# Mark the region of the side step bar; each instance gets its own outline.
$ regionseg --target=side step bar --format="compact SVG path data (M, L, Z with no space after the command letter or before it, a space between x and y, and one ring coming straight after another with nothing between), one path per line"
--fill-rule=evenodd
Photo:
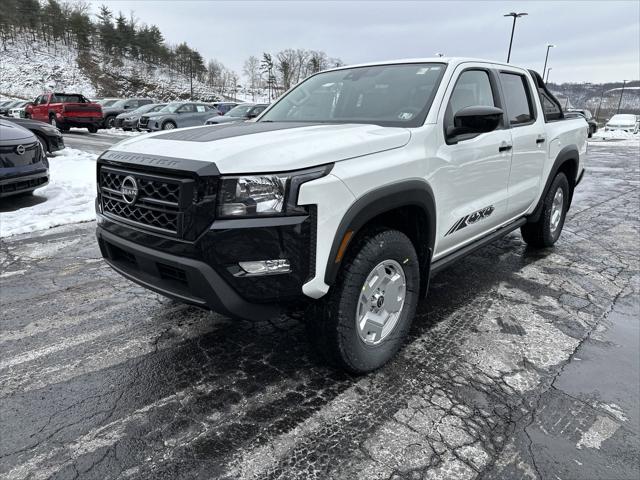
M486 236L440 259L433 262L430 269L430 275L434 275L464 257L472 253L478 249L487 245L519 228L526 223L526 218L522 218L502 227Z

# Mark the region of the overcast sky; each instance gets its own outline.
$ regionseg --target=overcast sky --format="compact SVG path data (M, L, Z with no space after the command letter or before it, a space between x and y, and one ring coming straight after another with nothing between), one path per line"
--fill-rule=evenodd
M442 52L449 56L468 56L506 61L512 19L502 15L511 11L528 12L528 16L517 20L511 63L542 71L547 43L556 44L549 56L550 81L598 82L640 78L640 4L639 0L619 1L549 1L527 2L472 1L448 2L426 1L407 2L393 1L250 1L90 0L95 13L100 4L106 4L114 11L120 10L128 16L132 10L140 22L158 25L168 42L175 44L185 41L207 58L215 58L240 74L244 60L251 55L261 56L264 51L273 53L286 48L301 48L323 50L331 57L338 57L348 64L397 58L426 57Z

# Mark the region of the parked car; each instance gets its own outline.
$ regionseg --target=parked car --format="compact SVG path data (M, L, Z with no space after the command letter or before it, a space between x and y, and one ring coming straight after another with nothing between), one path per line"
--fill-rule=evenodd
M530 248L549 248L559 239L574 192L584 173L588 126L584 118L565 118L560 103L548 90L539 74L507 64L464 58L435 58L339 68L314 74L282 96L254 122L187 129L137 137L112 147L98 158L97 236L101 252L110 265L124 276L166 296L235 317L264 320L283 311L290 301L309 305L310 338L329 361L353 373L366 373L385 364L401 346L408 332L419 300L426 294L430 276L477 249L519 228Z
M218 111L220 115L224 115L239 104L236 102L213 102L212 104Z
M51 153L65 148L63 136L59 129L47 123L35 120L23 118L3 117L1 118L5 120L18 125L32 132L36 137L42 146L45 152L49 152Z
M45 153L37 139L30 131L2 117L0 121L0 198L20 194L31 194L35 189L45 186L49 180L49 165Z
M80 94L54 93L47 93L36 98L26 109L26 114L28 118L47 122L63 131L67 130L71 127L87 128L92 133L96 133L102 122L102 109L100 105L90 101Z
M267 108L268 104L243 103L232 109L222 116L215 116L209 119L204 123L208 125L237 122L244 121L255 118Z
M567 112L571 113L575 113L583 116L586 120L589 126L589 130L588 137L591 138L593 134L597 132L598 127L597 123L595 119L589 110L585 109L568 109Z
M13 100L3 103L5 104L0 105L0 115L4 115L8 116L10 109L15 107L23 102L22 100Z
M128 111L132 111L143 105L152 104L154 100L146 98L131 98L117 101L109 106L103 106L102 110L103 112L103 126L106 128L113 128L115 125L115 120L117 116Z
M9 109L8 116L16 118L26 118L26 108L31 102L27 101L23 101L14 106Z
M138 127L143 130L153 131L203 125L206 119L216 112L215 108L209 104L190 102L172 102L157 112L143 114L140 118Z
M618 130L633 133L638 133L640 129L640 123L637 116L632 114L615 114L605 125L605 131L613 131Z
M115 118L114 127L123 129L124 130L129 130L138 129L138 123L139 119L143 114L156 112L166 106L166 103L152 103L140 107L132 111L128 111L120 114Z

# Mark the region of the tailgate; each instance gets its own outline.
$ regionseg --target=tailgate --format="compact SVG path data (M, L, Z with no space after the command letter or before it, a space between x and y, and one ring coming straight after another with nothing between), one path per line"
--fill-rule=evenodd
M63 106L63 113L65 116L78 117L102 117L102 110L99 104L85 103L64 103Z

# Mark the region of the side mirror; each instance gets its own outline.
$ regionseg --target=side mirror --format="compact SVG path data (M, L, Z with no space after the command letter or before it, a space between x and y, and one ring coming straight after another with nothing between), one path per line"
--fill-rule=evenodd
M448 139L462 135L475 135L490 132L494 130L500 125L501 119L504 113L502 109L490 106L469 106L463 108L454 114L454 125L447 128L446 135Z
M246 116L247 119L252 119L257 117L258 115L257 113L251 112L252 113L248 113Z

